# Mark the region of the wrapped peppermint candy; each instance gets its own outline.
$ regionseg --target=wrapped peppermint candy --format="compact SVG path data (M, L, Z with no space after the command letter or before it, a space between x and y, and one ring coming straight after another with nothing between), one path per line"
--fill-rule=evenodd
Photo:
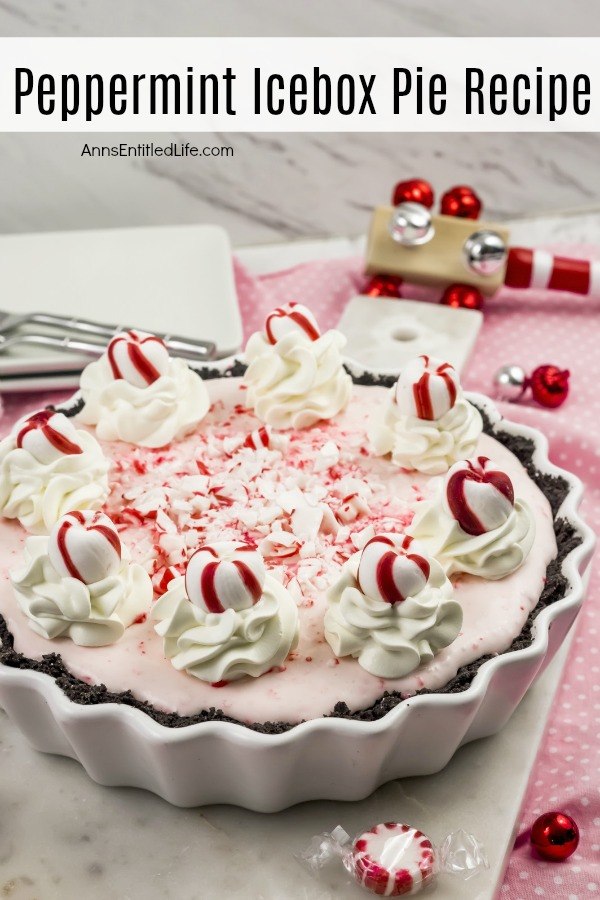
M489 867L484 848L474 837L461 829L450 834L437 846L420 830L402 823L389 822L379 824L351 839L342 826L337 826L332 832L316 835L298 858L315 873L334 859L340 859L348 872L359 885L375 894L386 897L417 894L440 876L455 875L467 880Z

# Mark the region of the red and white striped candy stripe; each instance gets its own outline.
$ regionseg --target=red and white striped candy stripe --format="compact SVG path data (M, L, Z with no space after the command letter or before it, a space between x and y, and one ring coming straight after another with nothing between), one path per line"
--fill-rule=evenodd
M259 552L251 545L227 541L203 546L194 553L188 562L185 577L187 595L193 604L209 613L224 613L228 608L238 611L249 608L260 600L263 590L266 574L263 560Z
M49 536L48 553L51 564L61 577L72 577L86 584L93 584L119 571L121 560L121 542L113 523L105 514L88 510L71 512L62 517L54 526Z
M453 465L447 474L445 487L447 504L451 514L466 534L476 536L487 533L503 525L514 508L514 491L512 482L507 474L494 468L489 459L485 457L479 457L474 460L461 461Z
M272 432L269 426L262 426L249 434L248 434L242 445L244 447L256 450L263 448L270 448L272 444Z
M47 464L54 461L64 455L72 455L81 454L83 450L77 438L76 430L71 422L61 413L57 413L50 410L42 410L30 416L18 425L16 446L30 452L32 456L40 462Z
M426 586L430 572L430 562L423 553L410 552L412 539L406 536L397 536L379 535L369 540L362 551L358 567L357 580L361 591L370 598L393 605L419 593Z
M399 896L405 894L415 894L428 885L434 876L435 853L431 841L424 833L407 825L391 822L375 826L358 837L353 844L351 860L353 874L357 882L373 893L386 897Z
M265 324L265 332L268 342L273 345L286 335L293 332L302 333L312 341L317 340L321 334L317 321L310 310L303 305L291 302L273 310L267 317Z
M600 261L579 260L555 255L547 251L522 248L511 248L509 251L505 276L505 284L510 287L519 288L535 288L570 292L583 295L600 296Z
M112 338L107 349L107 356L113 377L116 381L122 379L137 387L145 387L153 383L168 371L169 363L169 353L163 341L154 335L139 331L130 330L119 334Z
M457 373L451 364L428 356L422 355L408 363L401 373L396 384L395 401L403 415L412 415L423 420L437 420L447 413L455 405L460 387Z

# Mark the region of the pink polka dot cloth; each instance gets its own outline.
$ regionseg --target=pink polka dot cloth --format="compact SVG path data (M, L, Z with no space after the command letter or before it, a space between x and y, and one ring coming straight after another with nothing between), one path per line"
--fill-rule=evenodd
M600 641L600 572L596 563L586 603L577 621L575 639L531 778L518 829L523 835L540 813L557 808L575 817L582 835L577 853L561 864L532 859L527 840L517 840L499 896L517 900L533 900L540 897L558 897L570 900L600 897ZM582 510L592 528L600 532L600 327L600 300L542 291L503 290L486 304L484 325L462 381L467 389L491 393L493 373L502 365L514 361L530 371L539 364L551 363L571 370L571 395L559 410L548 410L525 403L518 405L498 404L510 418L541 429L549 439L551 460L579 474L587 488ZM245 336L262 328L266 314L275 306L295 299L311 308L323 328L334 327L345 304L365 283L360 258L319 261L256 277L236 261L235 272ZM60 402L67 394L4 395L3 434L14 421L37 404ZM600 259L600 247L550 247L555 253ZM432 293L414 288L411 297L429 300Z

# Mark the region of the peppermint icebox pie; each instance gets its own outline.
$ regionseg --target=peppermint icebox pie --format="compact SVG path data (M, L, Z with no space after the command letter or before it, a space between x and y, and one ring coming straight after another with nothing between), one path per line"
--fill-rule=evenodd
M104 356L84 369L79 395L63 410L33 411L0 444L1 563L5 576L0 587L1 663L46 674L77 704L119 703L138 708L162 725L179 727L220 718L273 734L323 715L374 720L416 693L465 690L485 658L528 645L535 612L565 593L559 564L573 538L565 524L552 518L562 499L560 481L533 469L527 439L491 430L480 410L465 397L453 366L424 355L405 366L397 380L366 375L353 381L341 358L345 338L337 331L321 332L312 312L300 304L277 308L248 342L245 355L223 378L218 370L194 371L154 336L132 330L113 338Z

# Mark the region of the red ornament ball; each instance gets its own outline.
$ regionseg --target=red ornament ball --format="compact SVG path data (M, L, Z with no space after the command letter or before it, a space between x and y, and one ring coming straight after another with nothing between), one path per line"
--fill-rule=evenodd
M481 293L474 287L462 284L452 284L446 288L440 301L442 304L457 308L463 308L475 310L479 310L483 308L484 299Z
M579 843L579 829L573 818L556 810L542 814L534 823L530 835L530 841L533 849L544 859L555 861L561 861L566 859L574 853Z
M452 188L445 193L442 197L440 205L440 211L444 215L476 220L479 216L482 208L482 202L476 193L470 186L460 185Z
M545 407L552 408L558 407L566 400L569 390L569 382L570 372L553 365L543 365L536 368L529 378L529 382L534 400Z
M428 208L432 208L434 201L434 192L430 183L422 179L417 178L397 183L393 191L392 200L393 205L396 206L403 202L413 202L421 204Z
M363 291L363 294L373 297L401 298L401 287L403 282L401 278L396 276L382 274L373 276L369 281Z

